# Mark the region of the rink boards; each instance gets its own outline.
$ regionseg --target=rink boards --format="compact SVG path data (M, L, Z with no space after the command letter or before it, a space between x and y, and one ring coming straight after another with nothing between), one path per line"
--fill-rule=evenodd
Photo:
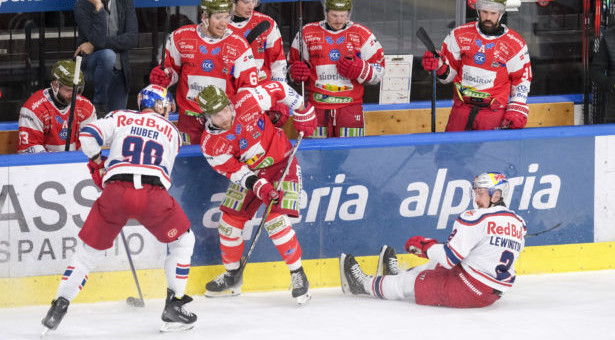
M301 217L292 221L303 250L304 265L313 287L328 287L340 285L336 259L342 251L361 256L367 267L375 269L375 256L383 243L402 250L407 237L418 234L446 241L454 217L471 206L470 182L474 175L488 170L506 173L512 185L508 205L526 220L529 234L539 234L526 238L526 247L517 267L519 274L615 268L615 227L610 222L615 217L608 207L613 206L614 171L615 125L602 125L467 133L427 134L303 141L297 156L302 167L304 191L300 201ZM90 179L85 156L79 152L61 154L0 156L0 306L46 304L53 297L62 272L75 249L80 246L76 235L99 192ZM193 258L188 293L201 294L206 281L222 271L217 232L218 208L228 184L227 179L213 172L196 146L182 147L172 174L173 186L170 191L190 218L197 241ZM121 299L136 293L122 244L116 240L114 247L107 251L108 260L91 275L86 287L76 301L95 301ZM164 295L164 275L161 269L166 251L143 227L134 222L124 229L146 298ZM289 273L266 234L262 233L244 277L244 291L288 289ZM249 240L261 218L256 218L244 229L244 239ZM402 260L412 266L418 259L407 254Z

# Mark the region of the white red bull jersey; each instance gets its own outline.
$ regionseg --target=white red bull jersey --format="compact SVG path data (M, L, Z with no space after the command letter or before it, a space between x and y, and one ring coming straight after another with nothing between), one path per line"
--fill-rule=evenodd
M206 159L215 171L225 176L235 183L245 188L245 180L259 169L270 166L286 159L291 149L291 145L283 130L276 128L264 112L274 104L279 101L294 109L300 107L303 101L302 97L298 94L284 82L269 82L257 87L245 89L229 99L235 111L235 116L231 128L227 131L220 130L211 125L209 119L205 124L205 129L201 141L201 149Z
M478 27L478 22L472 22L455 28L445 39L441 51L445 56L450 66L450 72L447 78L440 82L447 83L454 81L457 88L462 96L481 98L495 97L503 106L510 101L526 103L532 77L532 73L527 45L519 34L504 26L504 33L499 36L488 36L481 33Z
M269 22L270 27L255 39L250 46L252 50L258 70L258 74L259 80L286 81L287 67L286 59L281 34L276 22L270 17L255 10L249 19L241 22L230 22L229 27L234 33L245 38L252 30L257 25L263 21Z
M526 232L525 221L514 212L503 206L497 206L489 208L474 210L469 210L461 214L455 221L448 242L444 244L437 244L429 248L427 252L429 258L436 261L446 268L451 268L460 263L466 272L474 278L488 286L503 292L507 291L511 287L516 278L515 269L515 263L524 247L524 239Z
M172 32L166 46L165 66L173 71L173 81L171 85L178 82L176 93L176 100L179 107L179 113L184 114L188 111L201 113L199 106L194 100L197 94L206 86L213 85L224 90L229 95L235 94L239 88L256 86L258 82L257 70L251 48L243 38L234 34L228 28L222 38L213 38L204 35L201 30L202 24L184 26Z
M109 147L109 155L105 163L106 172L103 178L103 182L117 174L125 174L157 176L167 190L171 185L170 178L175 159L181 144L180 135L175 125L162 116L153 112L141 112L129 110L118 110L104 118L87 125L81 131L80 139L82 146L83 152L90 158L98 154L102 147Z
M288 64L301 60L300 49L304 60L311 64L310 76L306 84L310 102L318 108L329 109L335 109L353 104L361 104L365 86L356 80L350 80L338 74L336 65L339 60L347 56L357 56L371 64L373 71L372 78L365 81L369 84L376 84L382 79L385 69L384 53L381 45L371 31L365 26L349 21L344 29L337 31L328 30L324 21L307 24L303 28L303 41L300 45L299 32L292 43L289 54Z
M31 153L65 151L65 146L68 135L68 122L70 111L70 105L63 109L59 109L54 103L49 92L51 88L36 91L24 104L20 110L18 125L18 131L19 137L17 149L17 153ZM76 150L80 148L79 138L79 132L80 128L91 122L96 120L95 110L91 102L81 95L77 95L75 105L75 110L72 124L70 150Z

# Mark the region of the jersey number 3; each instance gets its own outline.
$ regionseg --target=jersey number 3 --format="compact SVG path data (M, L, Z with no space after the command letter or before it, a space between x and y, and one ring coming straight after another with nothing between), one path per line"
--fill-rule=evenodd
M500 260L501 264L497 266L496 267L495 272L496 270L496 279L500 281L508 279L511 275L509 271L514 261L514 254L507 250L502 253Z

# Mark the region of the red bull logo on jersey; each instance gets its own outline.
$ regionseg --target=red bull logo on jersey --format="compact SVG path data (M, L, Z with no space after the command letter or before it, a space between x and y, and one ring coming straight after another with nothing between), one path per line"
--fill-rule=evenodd
M172 130L173 132L173 128L167 124L159 125L157 120L153 118L145 117L141 117L136 119L127 117L126 115L118 115L117 124L118 127L122 127L132 125L136 125L144 127L153 129L164 135L171 141L173 137Z
M523 236L523 227L518 226L509 222L504 226L500 226L493 222L488 222L487 231L488 235L503 235L507 236L521 240Z

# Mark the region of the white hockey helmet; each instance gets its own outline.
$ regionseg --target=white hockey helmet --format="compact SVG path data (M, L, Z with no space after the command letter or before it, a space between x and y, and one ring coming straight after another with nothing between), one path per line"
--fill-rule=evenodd
M480 15L479 11L482 10L492 12L499 12L498 24L506 10L506 0L476 0L476 12L480 19Z
M501 191L502 200L504 200L508 197L509 183L505 175L501 173L497 172L486 172L488 173L483 173L474 178L473 185L473 189L484 188L489 189L489 196L493 196L493 195L497 190Z

